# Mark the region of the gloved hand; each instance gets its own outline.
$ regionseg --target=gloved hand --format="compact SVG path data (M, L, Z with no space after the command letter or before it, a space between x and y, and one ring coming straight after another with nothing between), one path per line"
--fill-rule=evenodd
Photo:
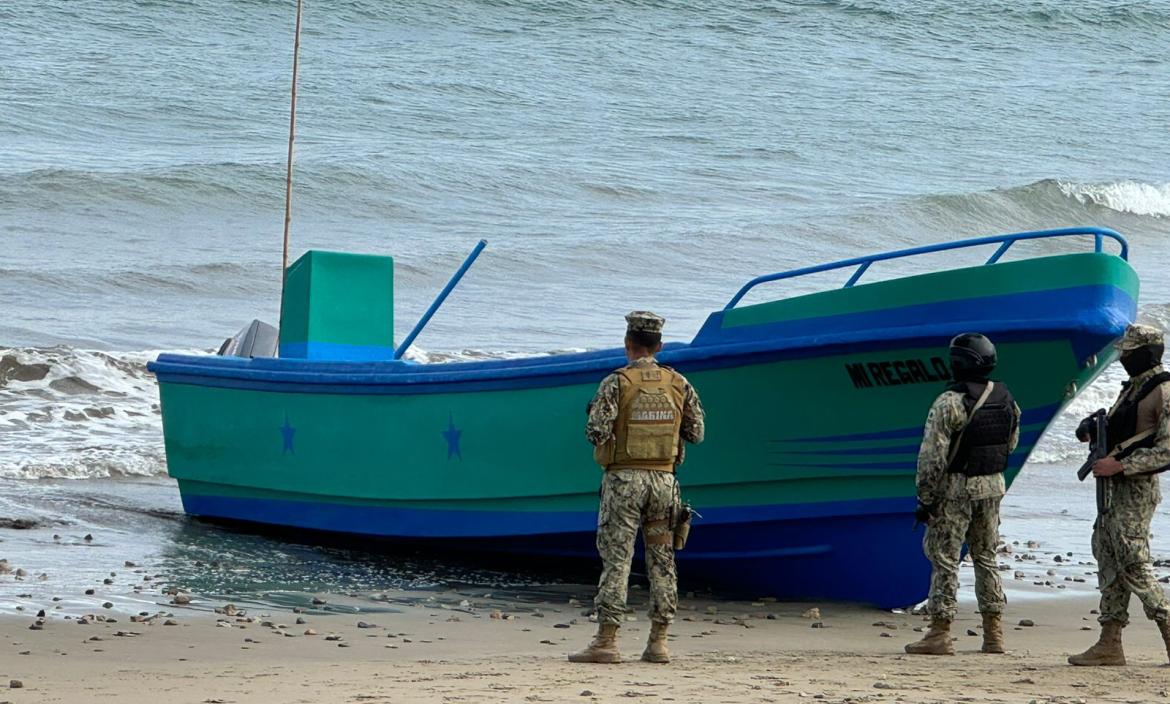
M914 514L916 523L922 523L929 524L934 517L934 507L918 502Z
M1075 431L1076 438L1082 442L1096 442L1096 420L1098 416L1108 414L1104 408L1099 410L1084 418L1079 424Z

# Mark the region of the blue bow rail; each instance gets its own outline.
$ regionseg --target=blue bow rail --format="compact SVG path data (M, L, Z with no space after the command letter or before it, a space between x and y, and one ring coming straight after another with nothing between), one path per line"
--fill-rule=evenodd
M996 243L1001 245L984 264L995 264L1013 244L1019 241L1074 236L1093 235L1095 242L1095 252L1103 252L1103 238L1113 239L1120 244L1119 257L1128 260L1128 243L1122 235L1112 229L1089 227L1072 227L983 237L906 249L849 259L831 263L760 276L753 279L743 286L727 304L723 310L731 310L752 289L760 284L832 270L856 266L856 269L843 288L852 288L874 262L902 258L943 251L967 248Z

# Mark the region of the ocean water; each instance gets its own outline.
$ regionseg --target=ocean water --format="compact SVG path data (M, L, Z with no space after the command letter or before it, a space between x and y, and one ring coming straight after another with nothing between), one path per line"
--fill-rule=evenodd
M1018 0L981 3L934 0L666 1L305 1L292 234L292 257L312 247L394 255L397 265L396 326L403 335L479 237L490 246L417 343L419 358L525 354L616 344L631 308L651 308L668 317L667 339L685 340L748 279L758 274L873 252L994 233L1074 225L1109 226L1127 235L1142 284L1141 317L1170 327L1170 158L1170 2ZM294 0L8 0L0 5L0 464L9 514L41 513L37 491L63 491L90 500L115 487L167 486L155 386L143 365L159 351L209 350L255 317L275 322L278 300ZM1038 471L1056 472L1084 450L1068 437L1076 418L1110 399L1122 374L1114 368L1072 405L1032 456ZM874 266L874 279L982 260L986 251ZM840 283L844 277L823 276L776 285L759 294L780 296ZM1088 247L1088 241L1021 245L1018 256ZM1048 521L1042 492L1018 514ZM153 488L126 505L154 507L162 501Z

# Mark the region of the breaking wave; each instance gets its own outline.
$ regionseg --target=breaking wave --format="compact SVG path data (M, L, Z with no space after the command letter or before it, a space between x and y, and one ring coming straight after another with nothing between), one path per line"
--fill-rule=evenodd
M0 458L0 478L86 478L159 475L166 473L156 384L144 365L157 354L153 352L104 352L57 347L0 349L0 441L6 450Z
M902 206L908 213L923 215L939 220L954 219L1001 220L1011 223L1043 222L1050 223L1068 222L1072 223L1095 222L1110 213L1159 219L1170 215L1170 183L1150 183L1128 180L1097 183L1086 183L1056 179L1043 179L1029 184L965 193L931 195L906 201Z
M1097 184L1058 183L1059 190L1066 196L1082 204L1101 206L1119 212L1145 216L1162 217L1170 216L1170 183L1152 184L1130 181L1123 181L1111 183Z

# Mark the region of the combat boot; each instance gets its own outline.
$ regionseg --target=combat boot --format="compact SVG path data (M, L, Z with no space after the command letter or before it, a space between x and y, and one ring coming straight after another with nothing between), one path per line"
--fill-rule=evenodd
M1167 653L1168 658L1170 658L1170 621L1158 620L1156 622L1162 637Z
M1119 622L1110 620L1102 623L1101 632L1098 642L1081 654L1070 656L1067 661L1072 665L1085 666L1124 666L1126 662L1122 647L1121 634L1122 626Z
M580 663L602 663L609 664L620 663L621 659L617 643L618 624L600 623L597 634L586 649L568 655L569 662Z
M954 649L950 634L951 621L938 617L932 619L931 624L925 636L920 640L905 646L905 652L912 654L939 655L954 655Z
M670 658L667 646L667 636L668 624L656 622L652 622L651 629L647 644L641 658L643 661L655 663L670 663Z
M983 629L983 642L981 650L984 653L1001 654L1005 652L1004 639L1002 628L1002 615L999 613L982 613Z

